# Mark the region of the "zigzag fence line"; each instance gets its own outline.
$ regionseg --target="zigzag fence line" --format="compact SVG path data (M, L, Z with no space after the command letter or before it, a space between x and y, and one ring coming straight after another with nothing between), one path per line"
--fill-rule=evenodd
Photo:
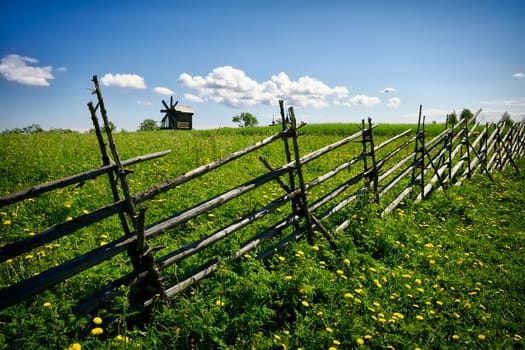
M0 198L0 208L44 193L92 179L107 174L112 190L113 202L94 211L51 227L35 235L0 247L0 263L13 258L114 215L118 214L124 234L118 239L22 281L11 284L0 290L0 311L28 299L68 278L126 251L134 270L107 284L96 293L78 302L74 312L81 315L90 313L109 302L121 292L122 285L132 289L130 303L135 311L148 309L159 295L166 300L178 294L187 287L212 274L224 261L236 259L257 248L257 258L264 259L289 243L304 236L313 244L315 237L314 230L323 234L332 246L336 247L333 236L350 225L352 221L342 214L343 222L327 221L359 198L375 203L384 208L382 214L386 215L406 199L422 200L434 190L445 190L448 186L457 185L478 173L489 175L494 170L501 170L510 165L520 172L514 161L525 154L525 125L521 123L510 126L502 123L481 125L477 118L481 110L476 113L473 118L449 127L427 142L425 136L425 120L420 111L417 132L413 136L410 129L377 145L374 141L374 124L363 121L361 130L334 143L302 156L299 148L300 135L293 108L286 113L283 102L280 101L282 131L241 150L192 170L139 193L131 194L128 178L130 174L128 167L136 163L162 157L171 151L164 151L127 160L121 160L112 135L97 78L93 78L98 104L88 104L101 152L103 163L102 167L48 183L35 186ZM175 213L153 224L145 225L146 208L140 204L273 143L282 140L286 162L275 169L264 157L260 159L269 170L265 173L191 207ZM165 234L189 221L269 183L277 183L283 190L283 195L227 224L206 236L160 257L154 257L155 250L148 243L152 238ZM253 227L252 236L242 242L236 251L213 257L180 277L163 274L163 270L201 252L246 227ZM303 171L310 163L353 142L361 142L362 151L308 182ZM310 201L309 194L312 189L326 182L338 180L332 191ZM279 209L284 214L262 229L254 225ZM99 126L97 111L102 115L106 137ZM363 165L363 170L356 174L353 168ZM332 230L326 229L327 223L337 228ZM413 147L413 152L407 153L408 147Z

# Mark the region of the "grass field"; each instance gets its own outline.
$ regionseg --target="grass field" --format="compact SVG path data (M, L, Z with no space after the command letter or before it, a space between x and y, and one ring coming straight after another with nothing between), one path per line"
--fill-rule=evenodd
M524 177L510 170L495 176L495 184L482 175L444 193L434 193L429 200L414 206L407 203L382 220L371 207L355 206L344 214L352 219L351 225L336 237L338 249L333 251L320 234L316 234L314 247L300 240L262 263L247 254L238 262L225 263L215 275L173 299L170 306L159 304L150 318L142 324L123 321L112 327L105 327L103 321L128 312L126 295L117 298L113 305L90 316L78 319L70 311L76 300L131 269L126 256L122 255L70 279L28 301L0 312L0 349L36 348L65 349L69 348L96 349L118 348L173 349L300 349L513 349L523 348L525 331L524 230L525 206ZM115 137L122 159L167 149L174 150L168 157L135 166L130 181L134 193L240 149L278 131L276 127L209 130L178 133L168 132L117 133ZM30 135L0 135L0 195L97 167L101 162L94 135L45 133ZM0 245L31 235L49 226L92 210L111 201L107 178L100 178L76 189L70 188L0 209ZM35 251L0 264L0 287L5 287L121 236L118 220L113 217ZM148 203L148 220L154 221L232 186L231 181L243 181L266 171L253 154L215 174ZM273 184L261 189L262 193L191 222L172 235L172 245L178 245L220 226L221 222L279 193L280 189ZM360 130L358 125L308 125L301 129L301 149L306 153ZM357 142L323 162L324 171L339 158L361 151ZM281 164L284 156L280 144L260 152L275 164ZM379 141L413 126L388 126L375 129ZM428 137L444 129L443 125L429 125ZM313 179L320 169L314 165L306 176Z

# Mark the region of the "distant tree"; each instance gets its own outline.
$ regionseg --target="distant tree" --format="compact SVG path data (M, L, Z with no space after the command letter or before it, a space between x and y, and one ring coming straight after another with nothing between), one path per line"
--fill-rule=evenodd
M501 117L501 122L503 122L505 126L512 126L514 123L510 116L510 115L506 110Z
M237 115L232 118L232 121L239 124L240 127L249 127L258 125L258 121L256 117L251 114L247 112L243 112L239 115Z
M151 131L158 130L159 128L156 121L152 119L146 119L140 124L139 131Z
M446 120L449 125L453 125L457 123L458 122L458 118L456 113L454 110L452 113L447 115L447 120Z
M109 126L111 131L116 131L116 129L117 129L115 124L111 121L109 121Z
M464 108L466 109L463 109L460 115L460 120L469 120L473 117L473 113L468 108Z

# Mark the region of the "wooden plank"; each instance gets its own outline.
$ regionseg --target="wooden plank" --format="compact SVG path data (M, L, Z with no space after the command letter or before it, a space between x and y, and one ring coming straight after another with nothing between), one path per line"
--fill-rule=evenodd
M88 180L93 179L116 169L116 164L111 164L102 167L77 174L57 180L52 181L34 186L0 197L0 208L7 205L12 204L25 199L35 197L44 193ZM127 166L144 161L161 157L169 154L171 150L158 152L130 159L123 162L123 165Z

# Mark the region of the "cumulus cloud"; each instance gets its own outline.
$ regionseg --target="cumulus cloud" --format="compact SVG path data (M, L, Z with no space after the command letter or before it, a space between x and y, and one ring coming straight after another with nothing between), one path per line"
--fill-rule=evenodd
M371 107L380 103L382 101L377 97L370 97L365 95L359 94L361 95L356 95L350 98L350 102L354 105L365 105L363 106Z
M513 77L520 79L521 79L525 78L525 74L520 72L513 74Z
M387 105L388 107L397 108L400 106L401 102L399 98L395 97L391 98L390 98Z
M48 86L50 85L49 81L54 79L51 66L46 66L40 67L32 65L38 63L38 60L28 57L15 54L11 54L2 58L0 64L0 74L7 80L16 82L24 85L41 86Z
M382 93L386 93L395 92L396 90L397 89L390 87L386 87L388 88L385 88L379 91Z
M348 95L348 88L341 86L330 87L321 81L307 76L301 77L296 81L290 79L286 73L282 72L271 77L271 79L263 82L258 82L248 76L241 70L228 66L214 68L206 77L198 76L192 76L186 73L181 74L178 81L181 85L198 91L199 97L190 93L187 99L197 101L209 100L229 106L236 107L255 105L260 103L274 105L280 99L284 99L288 103L300 107L306 107L321 108L329 105L327 98L332 97L344 97Z
M201 103L205 101L200 97L190 93L186 93L185 95L184 93L184 98L188 101L190 102Z
M164 87L156 87L152 90L155 92L162 95L174 95L175 93L175 92L168 88Z
M120 74L118 73L114 75L111 73L107 73L102 77L101 82L106 86L113 86L125 88L141 89L145 89L146 87L144 80L141 76L134 74Z

